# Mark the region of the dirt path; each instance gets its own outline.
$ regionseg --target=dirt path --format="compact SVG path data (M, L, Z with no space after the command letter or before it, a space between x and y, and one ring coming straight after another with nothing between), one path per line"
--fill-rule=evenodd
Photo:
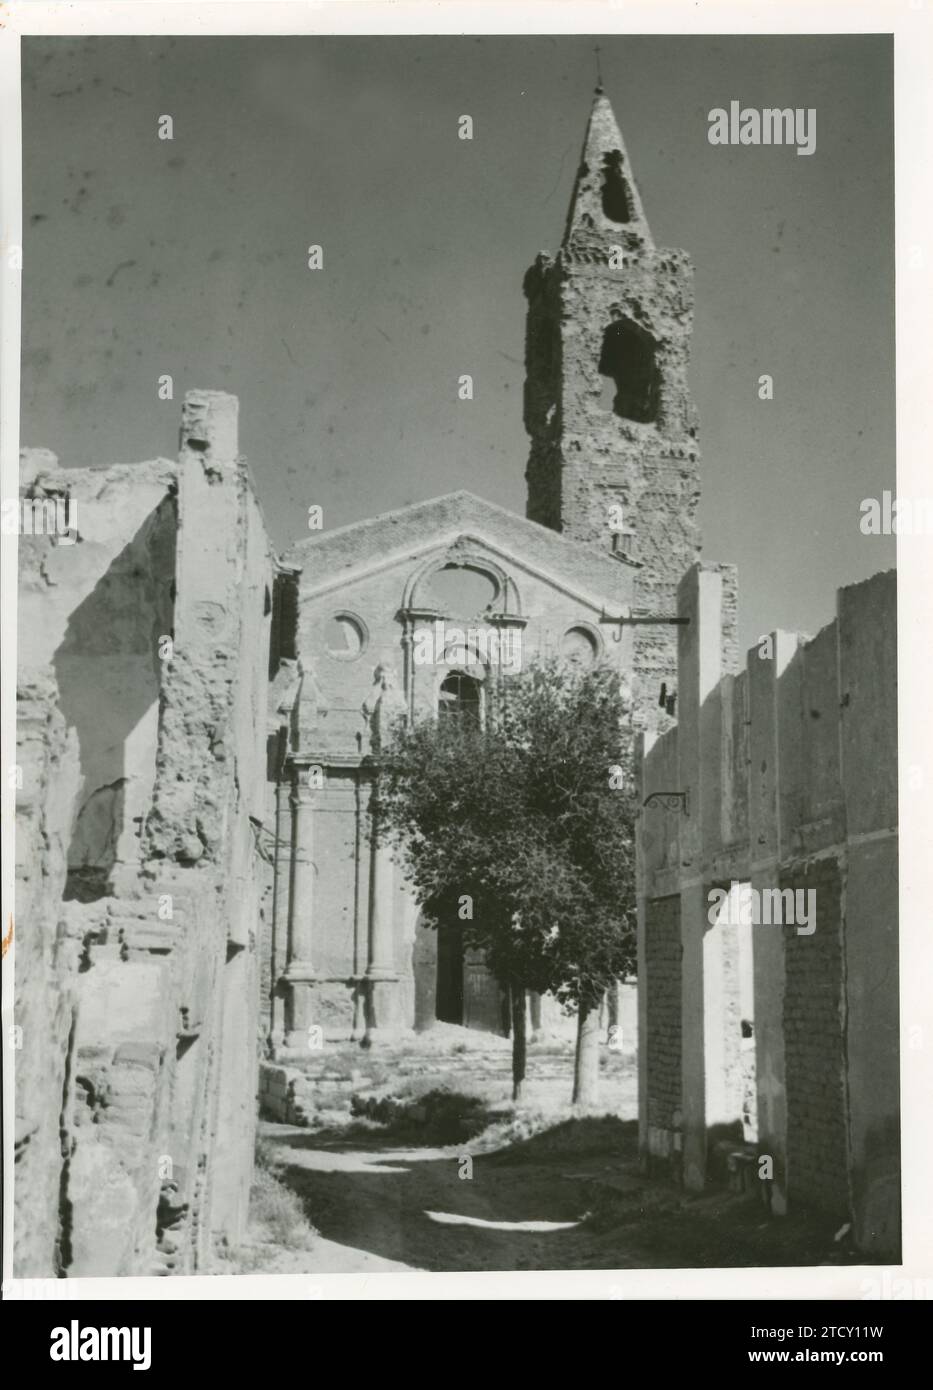
M819 1223L772 1219L756 1198L723 1193L688 1198L674 1186L644 1178L637 1170L637 1135L635 1123L609 1116L558 1121L531 1138L488 1149L488 1136L445 1148L391 1142L392 1135L353 1125L342 1133L318 1134L282 1125L264 1124L264 1136L278 1154L281 1178L297 1193L324 1242L299 1258L304 1272L331 1272L398 1267L432 1271L649 1268L848 1263L855 1261Z

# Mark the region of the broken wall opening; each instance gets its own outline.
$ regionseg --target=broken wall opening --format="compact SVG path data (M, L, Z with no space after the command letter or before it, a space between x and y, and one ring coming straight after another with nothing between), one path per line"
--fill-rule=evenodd
M728 894L705 931L703 943L704 1033L706 1124L710 1140L730 1139L740 1143L754 1143L757 1139L756 1067L755 1062L752 898L750 882L732 881L717 886Z
M446 564L431 575L428 587L428 597L442 613L449 617L467 618L480 615L491 609L498 596L498 585L490 574L473 566L453 564Z
M612 150L603 155L603 178L601 188L601 200L603 213L610 221L624 225L632 220L632 208L625 180L622 173L623 157L620 150Z
M607 383L603 393L603 404L607 404L606 397L611 394L611 409L618 417L641 423L653 423L657 420L660 402L660 372L657 361L657 343L646 329L626 318L619 318L608 326L603 334L598 370L615 388L614 394Z
M296 574L280 570L275 575L273 581L268 673L270 680L274 678L282 660L297 660L298 587Z
M67 724L76 730L82 782L79 802L68 849L68 872L64 900L95 901L111 892L114 870L122 863L138 868L141 824L154 786L164 639L172 637L176 522L174 498L168 497L147 518L79 605L70 614L63 639L53 657L60 706Z

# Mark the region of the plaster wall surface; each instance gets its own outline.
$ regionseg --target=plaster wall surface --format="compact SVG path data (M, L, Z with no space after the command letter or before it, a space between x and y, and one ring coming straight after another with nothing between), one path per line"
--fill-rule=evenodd
M265 813L266 671L273 562L245 467L236 450L236 400L218 393L192 392L185 400L180 461L62 471L43 450L25 454L22 481L30 494L67 491L75 507L76 537L24 537L21 550L18 754L24 777L17 808L17 937L14 941L15 1015L24 1037L16 1059L17 1144L15 1273L28 1277L188 1272L209 1268L216 1236L235 1239L243 1226L252 1161L258 1046L258 957L265 864L256 851Z

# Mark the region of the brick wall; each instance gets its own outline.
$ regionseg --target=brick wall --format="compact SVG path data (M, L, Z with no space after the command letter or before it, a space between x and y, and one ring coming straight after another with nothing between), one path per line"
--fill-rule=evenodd
M679 1128L678 1113L681 1107L681 976L680 903L679 896L649 899L646 905L646 984L651 1028L644 1042L647 1054L648 1098L648 1123L654 1128L673 1131Z
M781 875L780 888L816 892L816 927L812 935L798 935L795 928L785 926L785 986L783 1010L788 1128L787 1153L788 1181L796 1200L844 1219L848 1208L845 1100L845 1062L843 1032L843 955L840 869L835 859L819 861L801 873Z

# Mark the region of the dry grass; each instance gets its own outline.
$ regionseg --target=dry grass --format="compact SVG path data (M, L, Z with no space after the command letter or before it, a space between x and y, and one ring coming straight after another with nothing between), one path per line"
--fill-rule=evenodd
M234 1248L221 1243L216 1252L225 1267L217 1272L249 1273L260 1272L277 1262L284 1251L307 1251L312 1249L318 1233L307 1218L301 1199L281 1178L285 1160L279 1149L262 1136L256 1142L253 1180L251 1185L247 1233L242 1243Z
M273 1172L266 1168L257 1167L251 1189L250 1202L249 1233L252 1240L294 1250L310 1249L316 1233L305 1215L302 1203L295 1193Z

